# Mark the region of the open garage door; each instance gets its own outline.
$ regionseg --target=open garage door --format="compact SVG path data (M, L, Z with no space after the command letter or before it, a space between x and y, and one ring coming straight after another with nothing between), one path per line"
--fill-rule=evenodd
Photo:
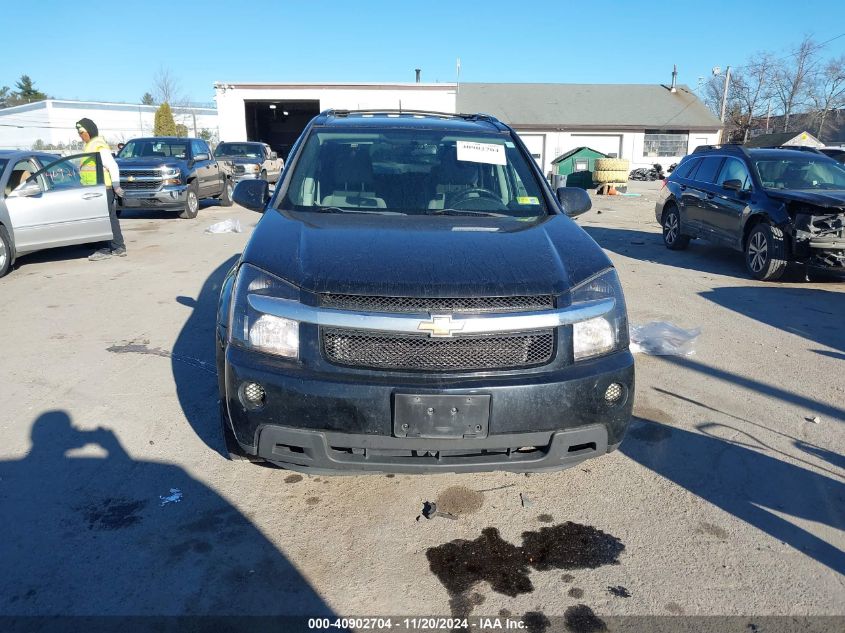
M291 148L309 121L320 112L320 102L316 100L286 101L271 100L245 100L245 109L247 140L267 143L282 158L286 159Z
M608 155L613 155L618 158L622 158L622 135L606 134L572 134L572 147L566 150L578 147L585 146Z

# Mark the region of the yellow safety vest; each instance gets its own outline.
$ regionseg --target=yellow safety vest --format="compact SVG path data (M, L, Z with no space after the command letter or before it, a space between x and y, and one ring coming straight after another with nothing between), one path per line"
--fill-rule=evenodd
M97 162L94 157L83 159L80 164L80 175L81 183L85 186L97 185ZM86 144L83 151L86 153L94 153L102 150L111 151L110 146L100 137L98 136L91 139ZM110 174L104 167L103 172L105 185L109 188L112 184Z

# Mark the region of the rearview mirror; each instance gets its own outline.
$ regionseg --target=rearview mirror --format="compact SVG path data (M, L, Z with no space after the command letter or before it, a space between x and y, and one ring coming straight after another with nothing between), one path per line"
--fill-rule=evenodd
M590 210L592 205L589 195L586 190L576 187L561 187L556 190L557 198L565 214L570 217L574 217Z
M10 193L8 197L33 197L41 194L41 189L38 183L34 181L28 181L21 184Z
M723 182L723 188L727 190L739 191L743 191L743 186L742 182L738 179L730 179Z
M199 153L194 156L193 160L196 162L207 160L210 160L210 155L207 153Z
M278 156L277 152L274 151L270 153L270 159L273 160L277 160L278 158Z
M234 202L248 209L259 212L263 211L270 198L269 189L269 185L267 181L258 179L259 180L245 180L238 183L235 188L233 194L233 198Z

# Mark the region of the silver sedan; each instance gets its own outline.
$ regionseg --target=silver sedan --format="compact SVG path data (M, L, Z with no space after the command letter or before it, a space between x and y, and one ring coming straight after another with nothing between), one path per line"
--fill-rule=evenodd
M108 240L112 238L106 189L103 179L103 168L98 154L80 154L64 158L42 153L22 151L0 151L0 278L8 272L17 257L41 249ZM84 184L80 172L81 164L96 165L96 178Z

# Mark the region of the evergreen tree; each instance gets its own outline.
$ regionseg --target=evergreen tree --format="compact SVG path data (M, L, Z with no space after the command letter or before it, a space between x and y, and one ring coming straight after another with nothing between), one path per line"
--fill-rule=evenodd
M170 106L167 102L161 104L155 113L154 122L154 134L157 136L177 136L177 129Z
M36 89L32 80L29 76L24 74L20 78L16 83L17 92L15 93L20 103L29 103L44 100L48 98L46 94Z
M141 104L144 105L154 105L155 101L153 95L148 92L145 92L141 99Z

